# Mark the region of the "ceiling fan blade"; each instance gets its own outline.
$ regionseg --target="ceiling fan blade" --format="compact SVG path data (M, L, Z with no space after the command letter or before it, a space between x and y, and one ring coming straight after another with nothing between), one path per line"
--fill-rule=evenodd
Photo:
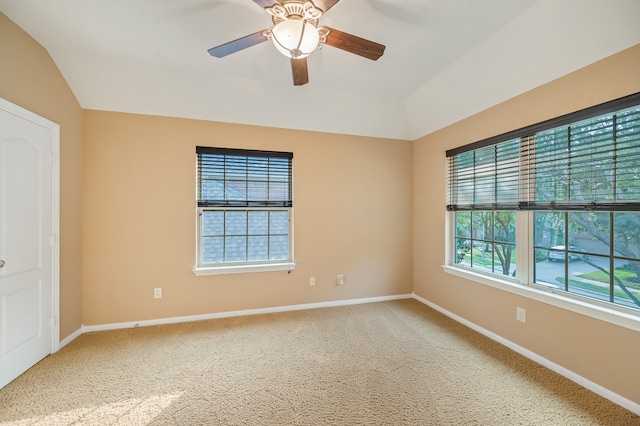
M325 13L341 0L314 0L314 4Z
M212 56L219 58L224 57L228 55L253 46L268 40L263 34L264 30L257 32L246 36L209 49L208 53Z
M332 28L330 28L331 31L327 37L326 44L364 57L372 60L376 60L383 55L385 49L384 45L349 34Z
M299 59L291 59L292 71L293 77L293 81L295 86L301 86L309 82L307 61L307 57Z
M255 3L264 8L268 7L272 7L276 2L275 0L253 0Z

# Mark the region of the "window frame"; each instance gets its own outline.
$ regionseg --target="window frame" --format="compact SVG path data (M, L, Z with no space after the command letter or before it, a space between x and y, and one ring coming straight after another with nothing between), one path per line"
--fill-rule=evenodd
M193 272L197 276L277 271L292 271L297 265L294 260L294 220L293 197L293 153L287 152L265 151L225 148L203 147L196 147L196 250L196 260ZM273 259L220 262L203 262L203 215L204 211L221 211L225 213L236 211L286 211L288 215L287 251L288 255L287 259L277 260ZM204 200L201 194L201 154L209 154L219 156L262 158L289 158L288 179L289 192L288 201L254 200L226 200L226 189L224 192L224 199L214 200ZM244 237L248 238L251 236L247 233ZM223 183L227 181L225 176ZM227 235L225 230L223 235Z
M455 209L450 208L451 196L451 162L449 160L447 176L447 210L445 220L445 261L442 269L447 273L574 312L640 332L640 310L622 305L582 296L542 283L536 283L534 279L535 261L534 212L543 210L529 204L533 199L529 192L529 183L521 180L521 191L527 195L521 196L516 211L516 262L517 268L515 277L486 272L457 263L457 237ZM524 143L528 143L536 133L555 127L569 125L605 114L612 113L640 105L640 92L613 101L520 129L447 151L447 157L508 141L519 137ZM491 203L469 208L473 211L492 211ZM629 211L629 205L622 204L620 210L611 207L611 211ZM493 210L502 210L493 203ZM558 207L556 211L566 210ZM522 209L523 205L530 209ZM570 208L566 211L576 211Z
M533 283L534 270L528 264L533 255L533 226L528 225L533 222L533 212L523 211L516 212L516 244L524 243L524 249L516 251L516 259L517 268L515 277L489 273L454 263L455 253L454 235L455 231L455 212L447 211L445 218L445 258L442 268L445 273L476 282L494 288L551 305L573 312L636 331L640 331L640 316L637 311L626 307L583 297L549 286Z
M468 213L468 219L470 224L469 235L459 236L457 227L454 238L455 250L455 264L469 268L473 270L483 270L489 273L500 275L496 272L500 266L503 269L502 275L509 276L515 276L516 271L515 264L511 266L511 259L515 256L517 259L517 252L515 238L515 224L514 229L513 241L501 240L496 234L496 217L502 213L513 214L515 223L515 210L494 210L459 210L454 213L454 223L457 223L457 215ZM484 216L480 221L485 223L487 213L489 213L490 229L488 233L477 234L473 225L477 222L476 214ZM477 246L484 246L482 259L485 263L478 267L474 266L473 254ZM469 266L463 264L467 255L466 250L461 257L458 241L463 241L468 244L470 260L468 262ZM506 258L507 253L510 261L503 265L504 260L501 259L501 255ZM485 256L488 251L491 263L486 263ZM504 267L508 267L508 274L504 273ZM507 252L506 246L510 246L512 248ZM486 246L490 246L490 250L486 251Z

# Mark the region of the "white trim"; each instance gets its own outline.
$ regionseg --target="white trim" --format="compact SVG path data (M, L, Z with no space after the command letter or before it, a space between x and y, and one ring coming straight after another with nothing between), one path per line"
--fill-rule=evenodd
M84 330L82 326L78 329L61 341L60 342L59 349L61 349L83 334Z
M260 264L235 265L231 266L203 267L193 269L194 274L197 276L216 275L240 273L268 272L271 271L284 271L282 270L290 271L294 270L297 264L293 262L288 262L284 263Z
M306 304L290 305L275 307L223 312L207 314L146 320L107 324L86 326L82 326L82 333L89 332L112 330L149 326L181 323L241 316L267 314L312 309L334 307L354 305L387 301L413 298L413 294L404 294L402 295L396 295L375 297L356 299L351 299L323 302L319 302Z
M51 316L55 319L51 328L51 353L57 352L60 348L59 335L60 337L60 126L53 122L30 111L12 103L0 97L0 108L23 119L27 120L50 131L51 136L52 172L51 182L52 188L52 231L54 238L54 242L52 250L52 281L51 304Z
M599 305L592 301L588 302L584 302L576 298L571 298L550 290L546 291L541 288L520 284L514 281L508 281L497 276L492 276L452 266L442 266L444 272L498 289L564 309L615 325L630 329L634 331L640 331L640 317L632 314L612 309Z
M52 226L54 238L53 255L53 280L52 303L52 314L55 319L54 327L52 329L52 353L57 352L60 348L60 239L61 241L60 232L60 126L47 120L47 122L54 126L51 130L52 132L52 154L53 158L52 163Z
M511 349L529 359L559 374L583 387L592 391L610 401L636 414L640 415L640 404L630 400L576 373L539 355L534 352L496 334L445 309L413 293L413 298L456 321Z

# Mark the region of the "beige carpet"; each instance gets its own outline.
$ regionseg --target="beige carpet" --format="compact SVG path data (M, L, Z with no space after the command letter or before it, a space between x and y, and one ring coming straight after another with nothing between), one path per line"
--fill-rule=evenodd
M639 417L411 299L351 306L84 334L57 353L47 358L0 391L0 425L461 425L640 425Z

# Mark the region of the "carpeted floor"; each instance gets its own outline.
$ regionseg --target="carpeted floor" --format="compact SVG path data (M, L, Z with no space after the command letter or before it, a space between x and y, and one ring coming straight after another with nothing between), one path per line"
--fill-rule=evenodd
M57 353L48 357L0 391L0 425L494 425L640 425L639 417L535 363L436 312L412 299L359 305L84 334Z

